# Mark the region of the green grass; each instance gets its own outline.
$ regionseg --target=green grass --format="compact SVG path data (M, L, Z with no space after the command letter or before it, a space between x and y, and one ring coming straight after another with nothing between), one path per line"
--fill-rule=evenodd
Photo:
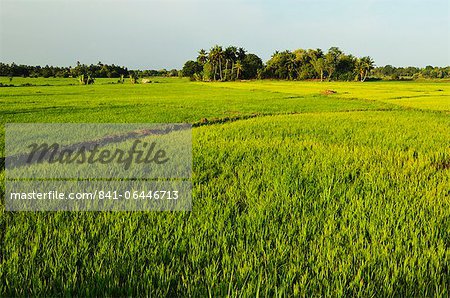
M164 296L293 296L448 296L450 292L450 148L449 84L426 82L331 83L266 81L227 83L194 83L178 79L158 79L160 83L142 85L98 83L92 86L72 86L61 81L55 86L42 86L54 79L36 79L41 86L0 88L0 110L2 124L9 122L183 122L210 124L194 128L193 212L6 212L1 208L0 292L3 296L20 295L147 295ZM336 95L321 95L327 89L336 90Z
M373 82L357 83L335 82L324 82L320 84L316 82L301 82L295 83L283 81L255 81L252 82L216 84L215 87L226 87L236 89L240 89L265 90L275 92L294 94L306 96L316 95L326 90L335 90L337 93L331 96L342 98L351 99L363 99L381 101L406 107L433 110L437 110L450 111L450 85L447 81L413 82L415 81L399 82Z

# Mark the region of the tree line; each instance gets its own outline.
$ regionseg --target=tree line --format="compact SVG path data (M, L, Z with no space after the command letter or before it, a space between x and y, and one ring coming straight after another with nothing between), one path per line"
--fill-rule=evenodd
M389 80L398 80L419 79L423 78L428 79L446 79L450 78L450 66L444 67L440 67L426 66L425 68L411 67L395 67L391 65L385 65L387 66L378 67L374 69L373 74L374 77L381 78Z
M226 81L244 79L270 79L293 80L331 80L350 81L354 80L365 81L369 79L389 79L393 80L427 78L435 79L440 78L450 78L450 67L436 67L428 66L424 68L413 67L397 68L389 65L382 67L375 67L375 62L370 56L358 57L345 53L337 47L332 47L326 52L320 49L299 49L292 51L276 51L265 64L256 54L248 53L245 49L232 46L224 48L216 44L208 52L203 49L199 51L196 60L190 60L185 63L182 70L182 75L198 81Z
M196 59L187 61L180 71L176 69L166 70L129 70L125 67L112 64L110 65L100 62L88 65L77 62L75 67L34 66L0 63L0 76L17 77L75 77L83 84L93 83L95 78L119 78L122 83L125 77L129 77L132 82L144 77L161 76L169 77L174 76L184 76L199 81L225 81L259 79L305 80L327 80L350 81L356 80L363 81L370 79L398 80L425 79L439 79L450 78L450 66L444 67L438 67L428 66L424 68L414 67L395 67L391 65L376 67L372 58L368 56L359 58L345 53L336 47L332 47L326 52L320 49L299 49L292 51L276 51L265 64L256 54L246 52L245 48L233 46L223 47L215 44L209 51L202 49L198 52Z
M4 63L0 63L0 76L15 77L43 77L47 78L52 77L59 77L68 78L70 77L79 78L83 76L83 78L121 78L130 76L137 76L141 77L150 76L178 76L178 70L175 69L169 70L164 69L160 70L129 70L125 67L112 64L110 65L99 62L96 64L92 64L88 65L77 62L75 67L63 67L49 66L47 65L43 67L39 66L19 65L14 63L8 64Z

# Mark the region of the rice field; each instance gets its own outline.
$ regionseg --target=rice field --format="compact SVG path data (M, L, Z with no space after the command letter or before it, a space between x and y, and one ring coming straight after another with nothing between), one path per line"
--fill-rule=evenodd
M153 78L150 84L116 84L114 79L100 79L92 86L79 86L74 79L50 79L1 78L0 82L17 86L0 88L1 137L4 141L4 123L48 122L91 123L154 123L185 122L193 124L193 204L191 212L5 212L2 199L0 214L0 296L128 296L133 295L172 296L357 296L361 297L450 296L450 84L445 82L305 82L259 81L220 83L199 83L177 78ZM4 172L2 168L1 197L5 193ZM4 158L4 144L2 140L0 152Z

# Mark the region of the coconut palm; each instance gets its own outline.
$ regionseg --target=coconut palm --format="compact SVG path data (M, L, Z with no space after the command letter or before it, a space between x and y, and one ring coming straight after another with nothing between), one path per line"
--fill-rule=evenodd
M358 59L356 65L356 70L358 71L361 82L364 82L372 69L374 68L374 62L372 58L368 56Z
M246 50L244 48L240 47L237 50L236 57L237 55L237 60L243 61L246 56Z
M201 64L202 66L207 62L208 58L208 53L203 49L201 49L198 53L197 62Z
M226 48L224 52L225 66L225 80L227 80L228 68L228 67L231 61L231 66L230 70L232 71L234 67L234 62L235 64L236 58L237 48L233 46L230 46Z
M289 53L289 55L286 62L286 65L288 72L289 79L292 80L297 71L297 63L295 54Z
M213 69L213 76L215 81L216 79L217 70L219 69L219 72L220 80L223 80L222 67L222 63L224 55L222 46L216 45L210 50L209 55L209 60L212 65Z
M239 74L243 71L243 67L242 63L238 60L235 64L234 67L236 71L236 79L239 79Z

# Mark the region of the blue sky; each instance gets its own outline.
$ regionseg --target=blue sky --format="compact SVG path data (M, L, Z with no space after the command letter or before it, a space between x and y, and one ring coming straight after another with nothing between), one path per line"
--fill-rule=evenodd
M366 1L346 0L277 0L240 0L141 0L87 1L69 0L49 1L27 0L0 0L0 62L39 65L74 65L78 60L84 63L113 63L139 69L181 68L185 61L196 57L197 49L209 48L215 44L241 46L267 60L275 50L303 48L319 48L326 49L336 45L346 52L359 56L371 55L378 65L390 64L400 66L450 65L450 0L370 0Z

